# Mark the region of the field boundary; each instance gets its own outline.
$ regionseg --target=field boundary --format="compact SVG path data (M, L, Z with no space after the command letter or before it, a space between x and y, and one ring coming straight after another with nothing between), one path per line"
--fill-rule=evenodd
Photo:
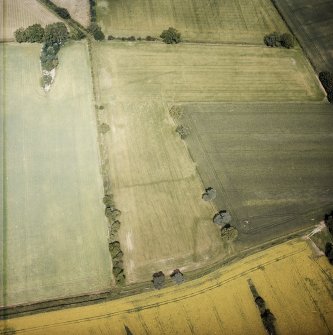
M145 292L154 290L152 283L149 281L128 285L121 288L120 287L116 287L109 291L97 292L94 294L89 294L45 301L31 304L25 304L13 306L9 306L5 308L0 308L0 320L4 320L29 315L70 308L74 307L85 306L93 304L101 303L126 297L139 294ZM208 267L186 272L186 277L187 281L194 280L209 274L225 266L233 264L241 260L258 252L265 250L282 243L295 239L300 238L313 230L313 223L307 227L287 235L266 242L255 247L248 248L224 260L217 261L217 262L208 266ZM167 278L164 288L174 286L174 284L171 279Z
M296 33L284 16L282 12L276 2L276 0L271 0L271 1L273 5L276 9L279 15L284 22L288 28L292 33L304 55L311 65L311 66L316 74L318 72L310 57L302 43L300 42L298 34ZM320 82L318 78L317 77L319 83Z
M5 307L7 306L7 222L7 196L6 198L7 190L7 184L6 149L6 101L5 97L6 87L6 71L3 71L2 80L2 134L3 132L2 139L2 188L2 208L3 212L2 217L3 221L2 228L2 275L2 300ZM3 49L3 57L2 62L3 70L6 66L6 49L4 44ZM0 308L0 319L2 315Z

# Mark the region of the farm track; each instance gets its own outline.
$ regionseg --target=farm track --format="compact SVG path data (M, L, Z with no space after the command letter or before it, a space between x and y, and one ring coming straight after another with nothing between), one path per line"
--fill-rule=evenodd
M312 251L308 243L298 240L293 240L246 258L236 264L232 264L195 281L186 282L180 286L166 288L158 292L146 292L142 294L86 307L28 316L7 320L8 327L16 330L17 334L44 334L46 330L48 334L108 334L111 328L114 334L123 334L125 324L133 333L166 334L198 334L231 333L240 334L246 333L266 334L260 322L260 316L256 308L247 283L248 279L252 281L276 317L276 325L280 333L290 335L299 333L300 323L311 334L330 334L332 330L332 302L329 298L333 288L328 284L332 279L332 272L326 260L313 258ZM303 305L301 313L297 307ZM291 298L294 304L290 304Z
M14 306L9 306L6 308L0 308L0 320L9 320L13 318L66 309L77 307L81 307L116 300L150 291L155 291L150 281L127 285L123 287L116 287L109 291L98 292L82 296L75 296L61 299L57 299L30 304L26 304ZM312 231L314 227L307 227L288 235L271 240L260 245L240 251L238 254L205 267L192 271L186 272L186 278L188 282L210 274L222 268L236 263L261 251L268 250L272 247L282 244L291 240L301 238ZM175 284L169 279L166 280L165 288L171 287Z
M13 317L20 315L31 314L68 307L85 305L97 302L106 301L141 292L151 288L149 282L146 283L128 286L122 289L115 289L115 292L109 292L93 295L87 299L87 297L77 297L52 301L50 302L24 306L25 307L18 306L6 309L4 318ZM105 120L96 107L95 111L96 115L99 149L101 164L101 169L103 177L103 185L106 193L112 192L112 186L110 180L110 167L107 155L108 148L102 135L99 131L99 127ZM188 277L190 279L194 279L206 274L215 269L230 262L234 262L240 259L249 253L255 252L271 245L268 243L276 243L271 241L263 246L257 246L255 250L245 250L242 256L233 257L232 260L226 260L205 269L189 272ZM98 84L93 69L94 65L93 52L90 38L88 40L88 48L90 60L93 92L96 105L102 105L103 103L97 93L101 89L96 87ZM250 43L218 42L206 42L186 41L185 43L194 45L198 44L207 45L236 45L244 47L259 46L259 43ZM277 243L281 243L281 241L287 240L292 237L282 237ZM8 311L12 311L14 313L9 316ZM31 306L36 309L28 311ZM5 150L3 154L5 160ZM52 306L44 307L49 304ZM5 130L3 135L5 137Z

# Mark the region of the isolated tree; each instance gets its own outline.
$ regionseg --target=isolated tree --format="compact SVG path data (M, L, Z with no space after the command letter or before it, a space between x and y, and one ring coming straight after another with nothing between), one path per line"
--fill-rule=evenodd
M101 29L101 27L96 23L91 23L88 28L88 31L93 35L94 39L100 41L105 39L105 36Z
M63 45L67 40L69 36L69 34L66 25L62 22L58 22L56 23L50 24L45 27L45 42L47 45L51 45L55 43L61 45Z
M292 35L288 33L285 33L281 35L277 32L274 32L264 36L264 42L267 46L272 47L281 47L281 46L289 49L290 48L294 47L294 39Z
M202 199L205 201L210 201L215 199L216 197L216 190L211 187L207 187L209 188L206 188L204 193L202 195Z
M26 35L25 33L25 29L21 27L22 28L17 29L14 33L15 38L18 43L28 42L27 41Z
M226 224L225 226L221 228L221 236L222 240L227 241L233 241L237 239L238 235L238 231L236 227L229 225L231 224Z
M264 42L267 46L272 47L279 47L280 45L280 37L279 33L275 32L272 33L264 36Z
M153 281L152 279L153 284L156 289L160 289L164 286L165 280L165 276L163 272L161 271L160 271L153 274Z
M168 30L164 30L160 36L166 44L176 44L181 42L181 33L179 32L174 28L173 27L169 27Z
M171 274L170 276L175 283L179 285L180 284L184 282L184 276L182 272L178 269L175 269Z
M285 33L280 36L280 41L282 46L289 49L294 47L294 39L292 35L288 33Z
M66 8L58 7L55 10L55 11L61 18L66 19L70 19L71 17L67 9Z

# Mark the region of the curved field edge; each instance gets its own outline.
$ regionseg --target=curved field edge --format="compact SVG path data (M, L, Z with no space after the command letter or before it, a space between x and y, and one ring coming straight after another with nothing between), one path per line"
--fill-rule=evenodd
M47 328L48 335L62 333L71 334L100 334L102 329L112 329L115 334L123 333L125 324L133 333L173 334L177 332L186 334L227 333L243 334L245 329L248 333L266 334L260 320L260 316L248 285L248 279L251 279L259 293L265 300L267 305L276 317L276 330L284 334L293 334L301 332L305 334L325 334L332 331L333 323L332 315L333 305L331 298L332 290L333 271L325 257L314 258L311 248L307 242L297 239L279 245L245 258L234 264L220 269L199 279L187 282L179 286L172 286L157 292L150 292L96 305L23 317L9 320L2 324L23 334L28 333L43 334Z

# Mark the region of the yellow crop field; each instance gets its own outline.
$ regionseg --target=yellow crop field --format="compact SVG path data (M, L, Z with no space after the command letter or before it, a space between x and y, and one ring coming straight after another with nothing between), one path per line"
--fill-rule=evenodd
M33 24L38 23L44 26L48 24L60 21L61 20L42 5L36 0L0 0L0 8L1 12L2 22L0 26L0 40L4 41L9 41L14 40L14 31L21 27L26 27Z
M248 257L232 265L226 266L202 278L180 285L96 305L29 316L8 320L2 323L3 327L14 330L20 334L48 335L69 334L91 335L96 334L126 334L125 326L134 334L196 334L200 335L207 334L266 334L248 284L250 278L258 292L264 299L267 306L276 317L275 326L278 334L291 335L298 334L321 335L333 333L333 310L332 291L333 269L325 257L315 258L308 244L301 240L293 240Z
M211 41L262 44L264 35L273 31L289 31L269 0L186 0L179 1L169 0L159 0L155 1L145 0L97 0L97 19L106 34L116 36L128 36L145 37L149 35L158 37L163 30L171 26L179 30L185 40L196 41Z

